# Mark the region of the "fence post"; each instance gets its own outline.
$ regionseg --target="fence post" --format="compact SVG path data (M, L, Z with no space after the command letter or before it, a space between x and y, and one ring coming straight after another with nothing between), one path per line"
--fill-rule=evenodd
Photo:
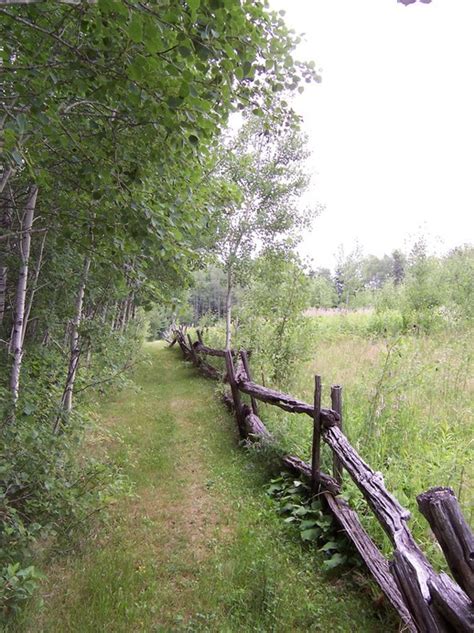
M192 340L190 334L187 334L187 338L189 343L191 358L194 365L197 366L199 365L199 361L197 357L196 353L194 349Z
M428 522L443 552L454 578L474 603L474 536L462 513L458 502L452 489L445 487L435 487L417 496L418 507Z
M225 352L225 359L228 379L231 389L235 412L240 435L243 440L245 437L245 431L242 410L242 405L239 390L235 379L235 375L233 363L232 353L228 348Z
M252 381L252 378L249 364L248 359L247 351L243 349L240 352L243 365L249 381ZM258 410L257 402L255 398L251 395L251 404L253 413L258 416L259 415Z
M320 456L321 446L321 426L320 422L321 402L321 376L315 374L314 404L313 427L312 453L311 472L312 492L317 493L319 486L321 460Z
M332 409L339 414L339 420L337 424L341 431L343 430L342 411L342 386L336 385L331 386L331 397ZM342 484L342 473L343 469L342 464L337 456L333 454L333 475L336 481L340 484Z

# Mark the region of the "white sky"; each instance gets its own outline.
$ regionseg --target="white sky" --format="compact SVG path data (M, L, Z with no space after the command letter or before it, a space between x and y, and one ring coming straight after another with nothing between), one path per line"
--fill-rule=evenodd
M349 253L358 241L366 254L382 255L398 247L407 248L420 233L427 234L440 251L474 240L474 0L433 0L431 4L401 5L395 0L270 0L272 8L286 11L285 22L297 32L306 34L297 52L298 59L314 60L322 71L323 83L308 87L295 102L296 109L303 115L313 154L311 165L314 176L314 198L327 207L315 222L313 231L305 237L301 252L313 258L313 265L333 267L337 245L342 244Z

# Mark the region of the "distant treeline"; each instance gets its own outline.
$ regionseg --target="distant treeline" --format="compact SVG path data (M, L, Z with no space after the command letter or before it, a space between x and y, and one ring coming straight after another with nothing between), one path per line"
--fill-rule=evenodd
M391 254L380 257L372 255L364 256L357 250L346 256L340 250L334 272L327 268L307 269L302 263L298 264L307 281L304 285L306 307L325 308L355 308L372 307L380 310L395 309L405 314L407 322L411 320L419 322L430 320L443 312L444 316L471 319L474 305L474 247L467 245L458 247L443 256L428 255L425 243L420 239L408 254L396 249ZM211 322L225 317L226 275L222 269L215 265L194 273L192 287L184 293L173 308L155 308L151 315L151 337L159 336L174 318L189 325L204 320ZM245 280L240 280L234 299L237 311L242 304L242 296L253 287L259 267L257 259ZM277 278L272 280L272 284L279 284Z

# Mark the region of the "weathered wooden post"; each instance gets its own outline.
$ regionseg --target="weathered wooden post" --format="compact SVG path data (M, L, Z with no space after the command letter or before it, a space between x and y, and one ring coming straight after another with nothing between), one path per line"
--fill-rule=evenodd
M188 340L191 358L191 359L193 363L196 367L199 366L199 360L195 351L192 340L190 334L187 334L187 338Z
M472 633L474 630L474 605L467 595L462 590L446 573L442 572L437 576L429 579L428 582L432 602L438 614L452 627L447 630L453 630L457 633Z
M333 385L331 388L331 397L332 409L337 412L339 416L339 420L337 423L337 425L341 431L343 430L342 411L342 386L338 385ZM336 481L340 484L342 484L342 475L343 469L342 464L338 457L334 453L333 458L333 476Z
M320 455L321 449L321 424L320 420L321 408L321 376L315 374L314 404L313 427L312 453L311 470L312 493L318 492L319 487L320 475L321 459Z
M428 522L443 552L454 578L474 603L474 537L462 513L456 497L452 489L447 487L435 487L417 496L418 507Z
M176 338L182 352L185 359L187 359L189 356L187 349L187 344L186 346L185 340L181 327L177 327L179 328L176 331Z
M202 345L203 343L202 330L196 329L197 336L198 338L198 340Z
M247 375L249 381L252 381L252 378L248 358L247 350L241 349L240 354L242 360L243 366ZM251 404L253 413L257 416L259 415L258 410L257 402L255 398L251 395Z
M245 430L240 393L235 378L232 354L231 350L227 349L225 352L225 358L228 381L231 388L232 396L234 403L235 413L240 435L243 440L245 437Z

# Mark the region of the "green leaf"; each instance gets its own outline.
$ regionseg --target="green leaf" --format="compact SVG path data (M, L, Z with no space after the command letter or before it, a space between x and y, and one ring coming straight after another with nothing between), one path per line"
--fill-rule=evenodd
M320 534L320 531L316 528L312 528L301 531L300 535L302 540L305 541L316 541Z
M142 55L138 55L131 63L128 69L128 73L129 77L133 80L140 81L145 77L146 73L146 68L147 62L146 58Z
M99 0L99 7L102 12L107 13L111 13L115 12L121 15L128 15L128 10L125 4L120 0Z
M308 507L302 506L296 510L295 509L294 514L298 516L303 516L307 514L311 511L307 508Z
M190 9L195 13L200 6L200 0L187 0L187 3Z
M134 13L130 22L127 29L128 34L131 40L137 43L141 42L143 38L143 24L141 16L138 13Z
M188 96L190 91L189 86L190 85L186 82L183 82L180 87L179 92L179 96L182 98L184 98Z
M335 568L343 564L347 561L347 557L337 552L327 560L324 561L322 567L327 571Z
M151 55L159 51L163 46L162 35L157 23L151 20L147 20L144 25L143 32L143 42L146 49Z
M337 550L338 548L338 544L334 541L329 541L323 545L318 551L322 552L326 552L332 550Z
M277 492L279 492L283 489L282 488L281 484L273 483L267 488L267 494L272 495Z
M6 128L3 133L4 148L7 152L8 151L12 150L15 146L16 144L17 138L16 134L14 130L10 128Z

